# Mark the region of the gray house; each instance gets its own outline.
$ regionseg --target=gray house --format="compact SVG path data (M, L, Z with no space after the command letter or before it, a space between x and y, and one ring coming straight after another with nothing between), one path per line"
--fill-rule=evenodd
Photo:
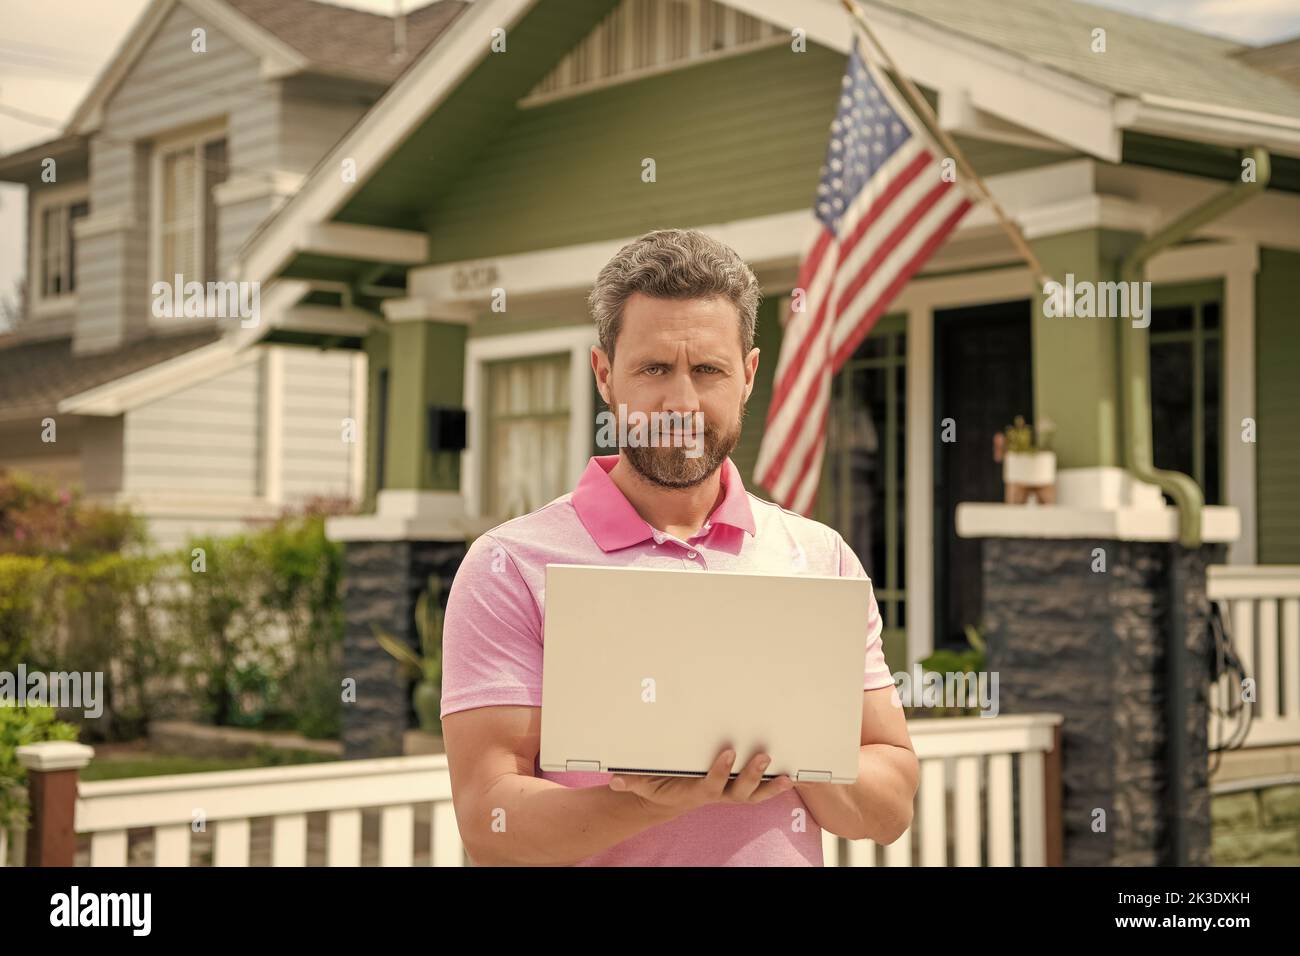
M224 334L238 318L166 313L157 285L222 280L239 246L292 194L320 159L466 6L458 0L440 0L392 18L305 0L152 0L57 138L0 158L0 179L28 186L28 283L24 315L16 330L0 338L0 465L83 486L92 499L130 506L147 517L155 537L165 544L190 531L221 531L314 495L362 497L365 444L353 424L364 419L366 367L360 353L273 346L235 351Z

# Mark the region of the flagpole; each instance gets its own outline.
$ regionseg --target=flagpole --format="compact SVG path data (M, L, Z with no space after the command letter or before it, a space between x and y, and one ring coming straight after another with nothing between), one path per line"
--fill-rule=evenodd
M910 79L898 66L874 34L856 0L840 0L843 5L853 17L859 27L896 77L900 88L913 110L954 159L961 174L974 184L992 209L999 223L1006 232L1013 245L1030 266L1040 287L1046 286L1050 279L1016 223L1007 215L956 143L940 126L938 119L927 101Z

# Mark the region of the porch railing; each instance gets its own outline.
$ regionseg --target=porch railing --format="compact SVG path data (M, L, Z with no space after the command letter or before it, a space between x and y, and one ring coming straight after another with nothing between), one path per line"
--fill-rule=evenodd
M908 728L921 768L912 827L893 843L883 847L869 840L848 841L823 831L823 848L826 865L872 866L1060 866L1062 861L1062 792L1060 753L1061 715L1051 714L909 720Z
M1218 714L1211 714L1210 743L1225 742L1233 733L1237 719L1230 715L1243 706L1250 708L1251 721L1242 747L1254 747L1300 743L1300 566L1264 565L1255 566L1215 565L1207 570L1207 596L1218 603L1234 651L1241 660L1246 677L1254 681L1254 701L1244 700L1243 687L1226 676L1212 689L1212 703Z
M90 748L68 743L46 743L19 748L33 796L33 826L26 861L30 864L112 866L146 863L171 866L328 865L463 866L468 864L456 825L446 755L401 757L77 783L76 770L90 761ZM823 834L826 865L895 866L1059 865L1061 848L1059 715L1029 715L913 720L909 726L922 769L913 829L889 847Z

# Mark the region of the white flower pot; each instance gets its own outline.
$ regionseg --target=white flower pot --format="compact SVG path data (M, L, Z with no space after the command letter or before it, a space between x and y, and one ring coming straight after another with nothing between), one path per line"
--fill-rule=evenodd
M1039 451L1035 452L1008 452L1003 458L1003 473L1004 483L1034 487L1048 486L1054 484L1056 473L1056 460L1055 453L1050 451Z

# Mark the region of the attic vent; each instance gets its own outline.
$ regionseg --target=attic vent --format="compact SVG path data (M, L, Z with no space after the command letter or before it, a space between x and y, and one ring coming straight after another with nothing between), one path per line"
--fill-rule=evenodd
M614 81L628 79L735 52L786 41L789 34L783 29L712 0L625 0L554 67L518 105L525 108Z

